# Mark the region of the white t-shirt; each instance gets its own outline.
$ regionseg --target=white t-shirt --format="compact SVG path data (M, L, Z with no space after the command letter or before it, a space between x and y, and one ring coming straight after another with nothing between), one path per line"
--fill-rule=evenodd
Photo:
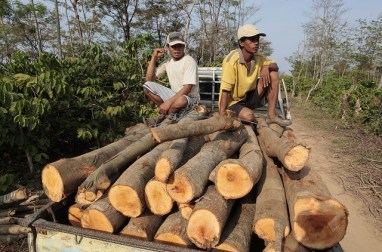
M185 85L189 84L193 85L193 86L188 96L196 100L200 100L199 88L198 69L196 61L189 55L186 55L176 62L172 59L162 64L157 68L156 72L156 76L160 77L167 73L171 89L177 93Z

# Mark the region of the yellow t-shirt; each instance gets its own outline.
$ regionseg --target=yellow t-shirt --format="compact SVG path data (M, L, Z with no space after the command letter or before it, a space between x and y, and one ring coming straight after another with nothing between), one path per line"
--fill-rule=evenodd
M256 87L258 77L262 66L265 66L275 62L261 55L255 55L251 62L251 66L249 72L245 64L245 61L241 49L237 49L232 51L224 58L222 66L222 76L220 88L219 101L219 106L220 104L222 90L231 91L232 100L230 100L228 106L230 106L244 99L247 92L255 89Z

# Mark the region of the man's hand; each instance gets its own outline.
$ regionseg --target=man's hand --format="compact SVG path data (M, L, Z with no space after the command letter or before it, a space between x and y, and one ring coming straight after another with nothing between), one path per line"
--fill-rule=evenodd
M167 114L170 108L171 104L169 101L165 101L167 102L164 102L160 105L158 109L159 109L159 113L161 114L165 114L163 115Z
M270 66L264 66L261 68L260 77L264 87L267 87L271 82L269 67Z
M156 48L153 53L152 56L154 59L159 59L157 58L163 57L164 53L165 55L166 49L164 48Z

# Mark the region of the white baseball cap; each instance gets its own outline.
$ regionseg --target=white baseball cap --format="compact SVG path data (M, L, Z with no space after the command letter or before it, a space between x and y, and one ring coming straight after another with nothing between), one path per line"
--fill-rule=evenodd
M266 36L266 34L259 31L259 30L255 25L249 24L245 24L239 28L237 33L238 39L239 40L244 37L248 37L259 36Z
M167 45L172 46L177 44L181 44L185 45L186 44L184 40L183 34L180 32L172 32L167 36L166 43Z

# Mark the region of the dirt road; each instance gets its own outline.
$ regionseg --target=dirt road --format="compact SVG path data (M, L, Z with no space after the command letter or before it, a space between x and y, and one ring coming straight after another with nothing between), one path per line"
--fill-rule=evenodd
M350 153L344 153L337 144L341 141L338 133L333 133L337 129L323 126L324 122L313 122L308 120L300 110L294 113L292 109L292 116L293 124L291 127L295 132L297 136L311 148L311 153L308 163L309 166L318 170L330 191L333 196L346 206L349 212L349 221L346 234L340 244L345 252L382 252L382 232L381 217L377 218L371 213L369 204L377 204L380 206L381 202L367 203L362 197L356 195L357 190L353 191L346 190L344 185L351 185L342 174L346 171L345 167L349 167L350 164L354 163L355 157ZM363 170L357 171L355 168L352 172L363 172Z

